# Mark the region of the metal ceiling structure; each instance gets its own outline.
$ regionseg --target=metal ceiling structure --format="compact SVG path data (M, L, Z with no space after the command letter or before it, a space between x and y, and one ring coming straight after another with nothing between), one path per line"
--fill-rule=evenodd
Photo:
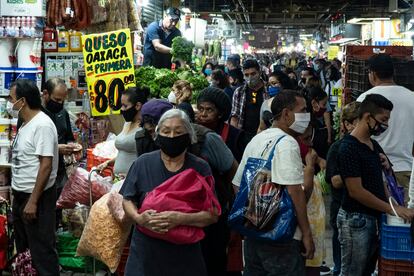
M241 25L243 30L288 28L291 29L313 29L329 25L331 17L339 13L345 14L347 18L360 17L387 17L392 15L389 9L390 1L398 1L398 5L402 7L408 7L412 4L413 0L353 0L349 1L343 0L272 0L211 0L207 1L191 0L185 0L185 4L191 8L195 12L206 15L211 13L224 15L223 17L236 21L236 24Z

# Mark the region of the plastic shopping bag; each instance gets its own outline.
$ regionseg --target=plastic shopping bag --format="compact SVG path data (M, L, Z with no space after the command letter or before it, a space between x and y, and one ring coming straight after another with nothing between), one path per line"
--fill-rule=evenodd
M252 182L252 186L248 196L248 205L245 216L252 225L259 229L265 228L279 210L280 202L282 193L279 185L271 182L271 173L266 169L260 169L256 174Z
M214 193L214 180L212 176L204 177L193 169L188 169L172 177L157 187L146 196L139 211L141 213L147 210L154 210L158 212L169 211L177 211L187 213L194 213L202 211L207 211L216 212L219 216L221 213L221 207ZM140 231L149 236L156 238L161 239L177 244L190 244L195 243L203 239L205 234L202 228L189 226L178 226L169 230L166 234L159 234L151 231L144 227L137 226Z
M230 227L241 234L250 238L268 241L287 241L293 238L297 225L295 212L292 200L289 195L286 189L271 182L271 162L274 156L275 148L278 143L284 136L281 136L276 142L267 160L259 158L249 158L246 163L239 191L237 195L228 219Z
M405 206L404 199L404 189L403 187L398 185L394 172L391 170L388 171L384 170L384 174L387 181L387 184L390 194L396 201L400 206Z
M77 202L84 205L90 205L90 184L92 188L92 201L94 202L110 191L112 185L110 176L105 178L94 172L91 177L91 183L89 183L89 172L81 168L77 168L76 170L69 178L63 189L61 194L57 202L57 208L62 208L71 209L75 207Z
M23 252L18 254L14 259L11 265L12 275L15 276L37 276L38 274L34 267L33 267L31 254L29 249L27 249L27 250Z

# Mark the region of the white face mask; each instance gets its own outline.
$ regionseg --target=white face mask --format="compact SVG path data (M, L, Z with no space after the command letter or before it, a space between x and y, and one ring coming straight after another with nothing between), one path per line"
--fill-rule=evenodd
M20 109L19 110L15 110L13 109L14 105L13 103L12 105L12 103L8 101L7 104L6 109L9 115L13 117L14 118L18 118L18 116Z
M304 133L309 125L310 121L310 113L295 113L295 120L289 128L297 133L302 134Z
M176 96L174 92L172 90L168 96L168 101L173 104L176 104Z

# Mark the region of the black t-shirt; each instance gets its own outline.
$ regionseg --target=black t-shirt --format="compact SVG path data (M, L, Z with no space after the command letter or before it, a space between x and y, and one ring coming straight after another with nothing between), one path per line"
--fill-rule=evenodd
M150 237L140 232L134 227L129 258L127 266L127 270L136 275L164 275L179 276L206 275L206 270L200 245L200 243L180 245L175 244L162 240ZM185 170L191 168L195 170L203 176L208 176L212 175L209 165L203 160L191 154L187 153L184 165L179 171L173 173L167 170L161 158L159 150L141 155L132 165L125 180L122 188L120 192L124 198L133 201L139 209L146 195L146 194L173 176L180 173Z
M331 182L332 177L333 177L340 174L339 159L339 152L340 146L342 142L342 139L341 139L332 144L328 152L326 162L327 163L326 170L326 174L325 178L326 182L330 184L332 189L332 200L340 204L341 201L343 196L344 190L343 188L339 189L334 188L332 185L332 180Z
M339 149L339 160L340 174L344 182L346 178L357 177L361 178L362 186L378 198L386 202L387 202L384 186L381 160L380 159L379 154L384 152L378 143L371 139L374 146L374 150L371 150L366 144L362 143L352 135L344 137ZM348 191L345 191L342 203L342 207L345 211L362 213L373 216L379 217L382 213L364 205L349 196Z
M265 91L263 87L256 91L254 91L248 87L246 93L246 97L245 116L243 129L246 133L251 134L256 134L260 123L260 110L264 100L264 93Z

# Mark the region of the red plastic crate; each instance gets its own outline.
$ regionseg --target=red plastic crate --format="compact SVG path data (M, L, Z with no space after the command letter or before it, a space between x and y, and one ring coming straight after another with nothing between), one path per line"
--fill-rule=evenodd
M413 276L414 274L414 262L409 261L391 260L380 258L379 260L379 264L378 268L379 276Z
M90 171L93 167L97 167L99 165L111 159L108 158L104 158L93 155L93 149L87 149L87 170ZM102 175L106 177L108 176L112 176L113 172L113 168L112 166L108 166L102 173Z

